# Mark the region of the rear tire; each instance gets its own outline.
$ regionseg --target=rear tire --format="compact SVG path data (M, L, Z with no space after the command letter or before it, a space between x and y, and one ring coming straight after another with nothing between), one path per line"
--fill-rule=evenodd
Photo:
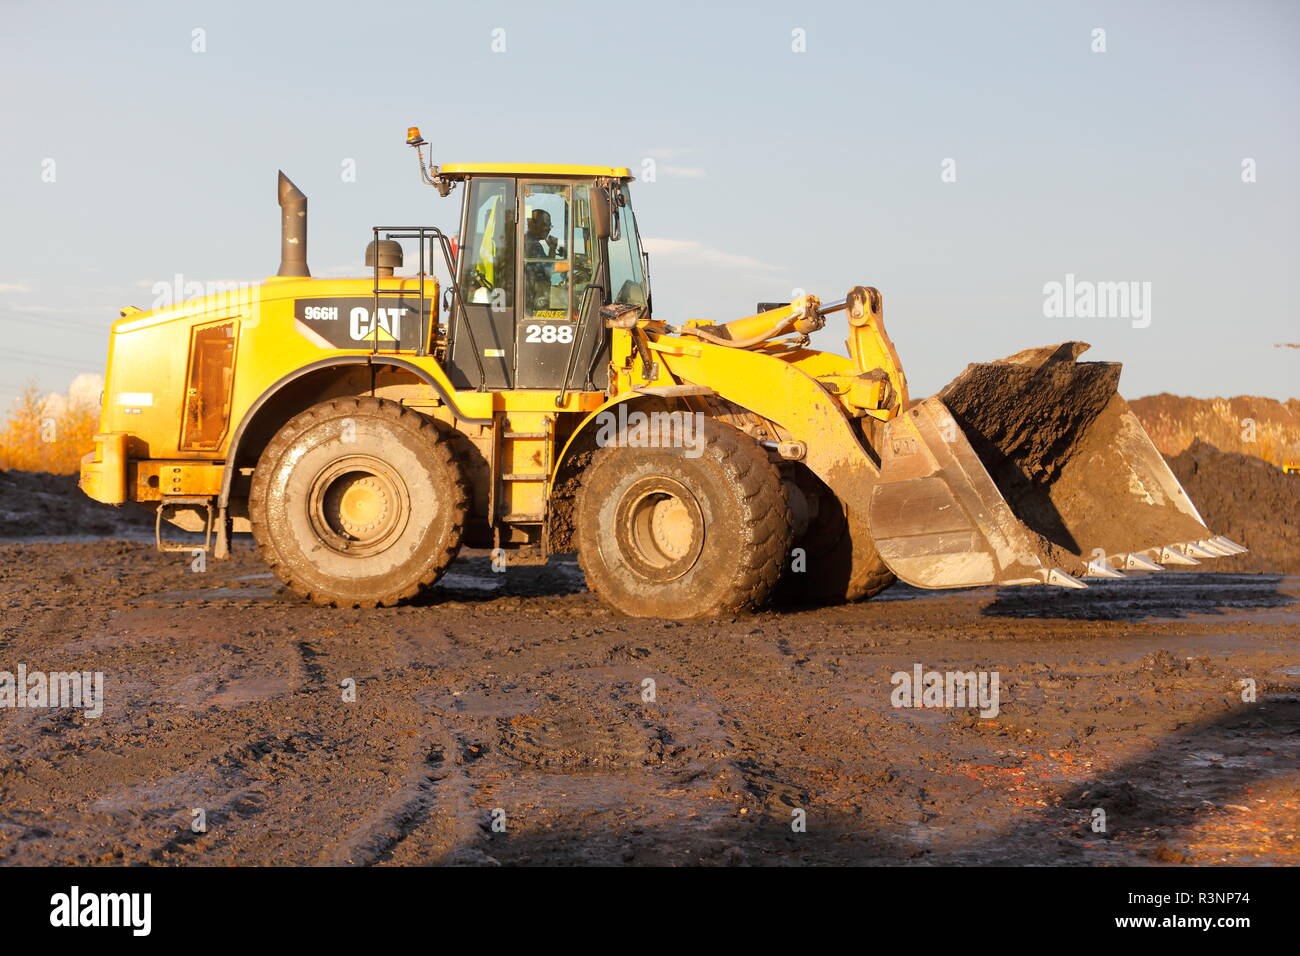
M279 579L296 593L319 604L354 607L388 606L415 596L439 579L459 550L467 507L467 487L463 471L452 452L449 427L393 402L368 397L325 401L288 421L265 448L254 471L248 511L259 553Z
M790 515L778 473L762 449L749 437L730 426L705 417L702 428L703 452L699 457L688 457L684 448L606 447L597 451L583 476L576 509L578 556L590 589L615 609L630 616L684 619L750 610L765 601L776 582L790 542Z

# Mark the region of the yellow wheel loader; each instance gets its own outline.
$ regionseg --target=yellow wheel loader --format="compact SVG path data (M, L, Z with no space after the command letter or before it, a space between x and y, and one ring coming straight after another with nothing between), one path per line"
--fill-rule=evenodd
M256 287L222 291L146 311L127 307L112 327L101 430L81 467L81 488L99 502L142 502L156 509L159 548L191 547L163 540L162 521L202 534L217 558L227 555L231 533L251 532L264 559L289 589L319 604L369 607L407 600L436 582L464 545L491 549L508 564L543 562L549 554L577 552L591 590L628 615L685 618L748 610L778 592L790 601L829 602L869 598L899 579L923 588L1038 584L1084 587L1082 578L1187 564L1245 549L1210 532L1117 390L1118 364L1077 362L1085 344L1069 342L970 367L937 396L915 401L884 325L881 293L858 285L833 302L809 294L725 323L657 314L624 167L509 164L432 165L419 130L412 128L421 177L441 195L463 194L458 236L427 226L377 226L365 254L369 274L350 279L312 279L306 262L307 199L281 172L282 255L279 273ZM815 350L808 341L838 311L848 318L847 356ZM453 279L440 289L435 262ZM407 248L419 259L403 275Z

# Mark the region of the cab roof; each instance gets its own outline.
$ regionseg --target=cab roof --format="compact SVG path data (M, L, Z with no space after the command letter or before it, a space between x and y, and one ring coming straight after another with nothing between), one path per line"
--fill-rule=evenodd
M629 180L633 177L628 168L580 165L512 163L452 163L440 165L438 172L441 177L456 179L480 175L527 176L547 176L589 178L609 178Z

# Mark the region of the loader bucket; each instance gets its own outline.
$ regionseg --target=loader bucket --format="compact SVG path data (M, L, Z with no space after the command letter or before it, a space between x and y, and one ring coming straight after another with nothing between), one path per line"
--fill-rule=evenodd
M973 364L936 396L915 403L886 425L880 445L881 475L872 493L869 518L880 556L903 581L925 588L1034 583L1082 586L1079 576L1117 576L1121 569L1159 569L1159 564L1195 564L1201 558L1245 550L1226 540L1214 537L1117 389L1120 364L1075 361L1088 345L1071 342L1018 353L994 363Z

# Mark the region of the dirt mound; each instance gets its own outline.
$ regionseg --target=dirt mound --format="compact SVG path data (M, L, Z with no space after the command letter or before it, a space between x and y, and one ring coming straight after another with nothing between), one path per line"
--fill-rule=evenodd
M1241 396L1225 399L1197 399L1163 393L1130 401L1130 405L1159 450L1166 455L1178 455L1199 439L1225 451L1261 458L1279 465L1289 461L1300 461L1300 401L1293 399L1286 402L1251 396Z
M152 531L152 517L145 509L135 506L114 507L94 501L79 489L76 475L56 475L47 473L0 470L0 537L83 535L115 535L130 532Z
M1252 456L1223 451L1204 441L1196 440L1188 449L1175 456L1166 456L1169 465L1195 504L1211 530L1250 548L1250 554L1205 562L1205 570L1226 571L1300 573L1300 476L1288 475L1266 462Z

